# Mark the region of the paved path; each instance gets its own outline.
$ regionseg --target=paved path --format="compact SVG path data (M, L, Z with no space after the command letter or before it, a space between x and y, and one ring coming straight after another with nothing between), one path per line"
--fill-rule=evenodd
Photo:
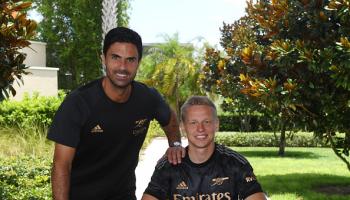
M140 156L140 160L136 169L136 195L138 200L141 199L142 195L150 180L156 164L159 159L163 156L165 152L168 147L168 143L166 138L160 137L152 140L152 141L144 151L142 155ZM183 146L187 146L187 139L182 139L182 142Z

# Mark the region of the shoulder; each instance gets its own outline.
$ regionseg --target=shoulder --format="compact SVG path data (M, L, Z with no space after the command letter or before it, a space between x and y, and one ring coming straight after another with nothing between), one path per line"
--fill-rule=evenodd
M98 99L97 97L101 95L98 95L102 92L100 83L101 85L101 79L97 79L97 80L92 81L74 90L66 96L65 101L76 103L80 106L87 104L91 104L90 101L92 102Z
M80 87L74 91L74 92L78 93L82 95L90 94L92 93L96 95L96 92L98 92L102 91L102 79L98 79L94 80Z
M241 165L244 165L249 164L248 160L242 155L239 153L225 146L220 144L216 144L216 151L219 155L222 158L226 160L232 161Z
M170 164L166 156L167 155L165 155L161 157L158 161L155 168L157 169L155 170L161 170L171 168L172 165Z
M148 95L151 97L159 97L160 95L158 91L153 87L150 87L143 83L142 82L134 81L133 84L134 87L136 92L139 94Z

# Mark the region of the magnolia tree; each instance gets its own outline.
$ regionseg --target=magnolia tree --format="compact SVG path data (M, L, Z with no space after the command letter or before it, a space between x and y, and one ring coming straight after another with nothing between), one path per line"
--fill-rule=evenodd
M247 16L230 25L224 24L222 31L222 44L226 56L218 56L216 62L208 62L204 69L204 76L211 79L211 87L232 87L240 89L240 93L245 95L251 101L257 103L264 112L279 122L279 128L281 132L280 145L280 156L284 153L284 139L286 130L303 128L314 132L316 136L324 138L329 142L337 156L345 162L350 171L349 157L350 137L350 43L350 1L346 0L280 0L248 1ZM208 49L208 57L216 50Z
M13 87L14 82L22 81L22 74L27 73L24 71L26 67L23 62L26 57L24 53L20 52L19 50L30 45L29 39L31 39L35 34L35 30L37 25L35 21L28 19L26 13L27 9L31 6L31 2L25 2L17 0L0 0L0 7L1 11L0 20L0 67L0 101L8 97L9 97L10 92L13 96L17 93Z

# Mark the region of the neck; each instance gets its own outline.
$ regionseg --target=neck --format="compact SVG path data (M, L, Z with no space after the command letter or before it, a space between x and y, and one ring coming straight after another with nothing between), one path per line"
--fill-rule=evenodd
M213 143L207 147L203 148L199 148L194 146L190 144L189 145L188 152L190 160L194 163L199 164L206 162L212 155L215 149L215 144Z
M129 99L131 92L132 87L131 84L126 87L118 87L112 84L108 77L104 77L102 81L102 86L105 93L112 101L119 103L123 103L127 101Z

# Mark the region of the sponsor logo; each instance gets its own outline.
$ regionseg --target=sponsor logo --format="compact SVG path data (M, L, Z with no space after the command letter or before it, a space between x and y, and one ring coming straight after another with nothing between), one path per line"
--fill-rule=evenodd
M229 179L229 177L220 177L212 179L212 185L210 186L221 185L222 185L224 181Z
M245 177L246 182L248 183L256 180L256 178L253 174L253 176Z
M216 192L209 194L201 194L197 193L196 195L192 196L183 196L180 194L173 194L173 200L231 200L231 196L230 192L220 193L214 193Z
M177 185L176 189L181 190L187 190L188 188L187 184L183 181L181 182Z
M103 129L99 126L101 125L96 125L95 127L91 129L91 133L102 133L103 131Z

